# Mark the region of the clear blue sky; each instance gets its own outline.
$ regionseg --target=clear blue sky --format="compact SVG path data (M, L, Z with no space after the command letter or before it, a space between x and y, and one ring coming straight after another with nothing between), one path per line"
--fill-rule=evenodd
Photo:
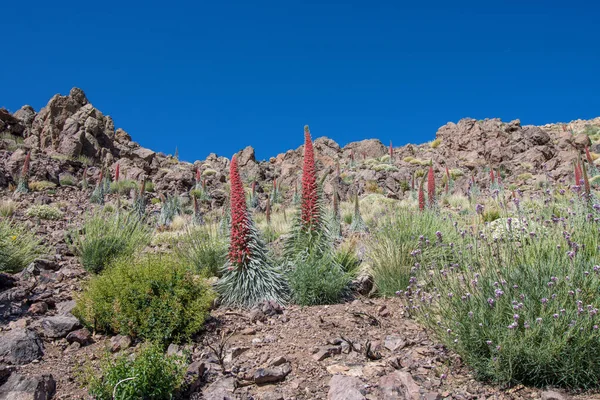
M309 124L314 137L327 136L342 144L373 137L396 145L432 140L439 125L465 117L519 119L526 125L600 116L600 5L593 1L431 1L427 2L375 1L159 1L12 1L3 2L1 11L2 57L0 64L0 105L15 111L25 103L39 110L54 93L67 94L72 86L82 87L92 103L146 147L172 154L177 145L183 160L203 159L210 151L228 157L247 145L255 146L258 158L266 158L302 144L302 125Z

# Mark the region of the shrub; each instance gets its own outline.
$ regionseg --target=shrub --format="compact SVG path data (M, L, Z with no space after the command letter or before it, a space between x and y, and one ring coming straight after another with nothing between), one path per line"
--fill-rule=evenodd
M430 147L434 149L438 148L442 141L442 139L441 138L437 138L431 142L430 143Z
M165 355L158 344L144 345L137 353L133 359L126 353L114 358L107 354L102 361L99 376L91 376L88 382L89 394L98 400L113 400L113 394L115 399L127 400L148 399L172 399L174 394L184 383L186 368L185 360L181 357L176 355Z
M121 179L120 180L111 182L110 185L110 193L117 193L123 195L129 195L131 191L137 189L137 183L135 180Z
M599 223L588 217L585 208L578 209L576 204L567 217L552 219L552 211L542 208L527 218L506 219L508 238L518 233L519 240L500 240L485 228L479 232L467 233L463 239L455 238L452 252L434 252L435 257L423 261L418 255L415 261L419 263L419 280L413 281L407 295L412 301L406 308L430 328L445 345L459 354L464 361L473 368L479 379L504 384L526 384L538 386L559 386L576 389L600 386L600 332L598 293L600 289L600 269L597 256ZM539 220L544 228L532 230L531 226ZM433 243L433 247L448 247L445 241ZM524 233L519 229L528 225Z
M61 186L76 186L76 179L73 175L69 174L61 174L60 179L59 177L59 182Z
M358 269L361 263L356 253L356 241L346 241L336 250L334 254L334 258L336 263L341 266L342 270L348 274L353 277L357 275Z
M29 189L32 191L43 191L48 189L52 189L56 188L56 184L52 182L46 181L36 181L34 182L29 182Z
M14 201L10 200L4 200L0 201L0 216L5 217L9 217L13 215L16 209L16 204Z
M43 204L45 205L33 205L26 210L26 214L28 217L41 219L44 220L60 220L63 216L63 212L54 206Z
M445 248L431 248L427 243L437 241L439 236L435 233L440 232L441 237L451 238L455 236L454 230L447 220L433 211L425 210L420 213L416 213L411 210L401 210L394 215L383 220L379 228L368 243L368 256L371 266L371 271L378 294L387 297L395 295L397 291L406 289L409 283L414 262L413 250L417 250L423 253L422 258L429 261L437 252L445 250Z
M207 169L203 171L202 176L203 177L208 177L213 176L217 174L217 171L213 169Z
M151 204L155 205L161 203L161 200L158 198L152 198L150 202Z
M214 295L202 276L192 274L188 267L171 255L144 255L140 257L126 257L117 259L103 274L92 277L78 300L74 313L88 326L100 331L123 334L164 343L185 341L200 330L209 311Z
M0 272L6 272L15 273L20 271L26 267L37 258L45 253L46 249L42 246L31 230L6 218L0 219Z
M74 246L81 263L86 270L95 273L99 273L115 259L119 257L132 255L150 242L150 233L149 228L141 223L134 216L113 214L109 215L96 214L88 218L80 231L74 234Z
M289 273L288 277L293 296L293 300L298 304L306 306L325 304L334 304L339 302L343 298L351 278L336 261L331 253L327 253L320 255L316 252L313 253L305 252L297 256L294 269Z
M177 255L187 263L195 268L195 270L208 276L215 276L219 274L222 267L226 261L228 246L227 241L212 228L208 226L188 228L185 234L177 238L177 243L173 244Z

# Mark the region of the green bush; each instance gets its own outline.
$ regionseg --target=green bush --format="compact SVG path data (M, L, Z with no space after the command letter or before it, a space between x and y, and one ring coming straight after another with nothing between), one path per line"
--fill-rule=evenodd
M56 188L56 184L52 182L46 181L36 181L34 182L29 182L29 189L32 191L42 191L48 189L52 189Z
M133 360L126 354L119 355L116 359L107 354L101 362L100 376L91 376L88 382L89 394L98 400L113 400L113 394L115 399L124 400L153 399L172 399L174 394L184 383L186 364L182 357L174 355L165 355L159 345L147 345L140 349Z
M344 296L350 280L350 274L346 273L331 254L329 251L318 256L315 253L311 254L306 253L302 254L298 254L294 262L295 266L288 274L288 279L294 301L298 304L307 306L311 305L330 304L339 303Z
M402 209L392 216L383 220L380 227L368 243L368 254L371 264L371 271L378 294L382 296L393 296L397 291L406 289L410 279L415 260L411 253L416 250L425 253L421 256L428 260L435 256L434 252L448 250L442 247L433 247L427 246L428 241L433 242L438 240L436 232L440 231L443 237L454 236L454 230L447 220L433 211L417 212Z
M559 386L576 389L596 388L600 386L600 323L599 309L600 271L597 249L600 244L599 223L586 215L591 211L576 201L567 217L553 219L551 210L541 207L525 219L507 218L503 221L507 227L500 239L494 234L496 228L480 226L481 230L453 239L455 249L451 252L432 252L435 256L426 261L418 256L415 261L421 265L419 277L411 282L407 295L411 302L406 304L408 310L428 326L447 347L455 351L472 368L480 379L503 384L525 384L539 386ZM446 246L446 242L435 242L434 247Z
M46 252L45 248L30 230L19 224L13 222L8 219L4 218L0 220L0 272L16 273L28 266L34 260Z
M28 217L41 219L44 220L60 220L63 216L63 212L54 206L43 204L45 205L33 205L27 209L26 214Z
M218 275L227 258L228 244L227 240L217 233L215 229L208 226L197 227L189 228L185 234L178 236L173 244L177 255L183 260L195 268L195 270L209 276L214 276Z
M118 180L120 181L110 182L110 193L117 193L123 195L128 195L133 190L137 188L137 182L133 180L123 179Z
M150 231L148 227L140 223L138 219L130 215L99 213L88 218L80 231L74 233L74 247L82 265L87 270L94 273L99 273L115 259L119 257L132 255L150 242Z
M16 204L14 201L10 200L4 200L0 201L0 216L5 217L11 217L14 213L16 209Z
M342 270L347 273L354 277L357 275L358 269L361 263L356 253L356 242L349 241L344 243L334 252L334 258L336 263L341 266Z
M123 334L163 343L185 341L200 330L209 311L214 295L203 277L193 274L185 264L171 255L146 255L139 257L119 258L100 275L92 277L78 300L74 313L86 325L100 331Z
M69 174L62 174L59 179L59 182L61 186L76 186L76 179L73 175Z

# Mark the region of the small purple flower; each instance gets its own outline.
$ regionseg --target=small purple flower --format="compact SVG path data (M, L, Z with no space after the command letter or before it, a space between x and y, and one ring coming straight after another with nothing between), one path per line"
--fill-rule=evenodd
M514 313L513 318L515 322L518 321L519 317L519 315L517 314L515 314Z
M495 301L493 298L488 298L487 301L491 308L492 306L493 308Z
M542 322L542 318L538 318L540 317L536 318L536 322L539 324L543 323Z
M483 214L484 208L484 206L480 204L477 204L475 208L477 214Z
M487 340L486 343L488 345L492 345L492 341L491 340Z
M541 301L542 304L545 305L547 304L548 300L547 298L542 298Z
M558 317L559 319L559 314L555 314L557 313L553 314L553 318L557 319Z

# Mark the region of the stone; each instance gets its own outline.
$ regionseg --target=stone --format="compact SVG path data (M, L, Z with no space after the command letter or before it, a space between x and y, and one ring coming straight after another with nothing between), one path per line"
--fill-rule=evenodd
M48 317L44 318L41 322L41 326L45 337L54 339L66 337L68 333L80 327L81 326L77 318L69 314L65 315L61 315Z
M0 399L21 400L50 400L54 395L56 388L56 383L52 375L43 375L30 377L19 374L13 373L4 384L0 388Z
M235 389L236 381L236 377L226 377L228 378L219 379L212 383L202 390L202 398L205 400L234 400L235 398L233 393Z
M82 328L71 332L66 336L66 340L70 343L78 343L83 346L87 344L91 343L91 335L90 331L86 328Z
M380 392L381 399L384 400L400 399L411 400L420 400L421 396L419 387L415 382L409 372L401 371L396 371L380 378L377 385Z
M542 400L566 400L565 396L555 391L547 390L549 391L546 391L542 392L541 397Z
M115 353L116 352L126 349L130 347L132 343L132 339L128 336L124 335L116 335L110 339L111 343L111 352Z
M283 364L287 362L287 360L286 358L282 356L278 356L268 361L268 364L271 366L278 366Z
M48 305L47 303L42 301L43 302L37 302L32 304L29 308L28 312L31 314L36 315L40 315L45 314L48 310Z
M61 315L66 315L71 313L75 307L76 306L76 302L74 300L71 300L62 302L56 304L56 309L58 314Z
M24 365L29 363L42 357L44 353L43 348L43 344L37 333L29 329L14 329L0 337L0 358L13 365Z
M334 354L340 354L341 352L341 347L337 346L330 346L326 347L323 347L319 348L317 352L313 355L313 359L316 361L321 361L329 357Z
M16 278L10 275L4 273L0 273L0 292L14 287L16 283Z
M397 336L391 335L387 335L384 341L384 347L393 352L400 350L406 345L405 341L401 338Z
M329 382L329 390L327 396L327 400L365 400L365 391L363 383L356 377L340 375L334 375Z
M285 378L292 370L291 363L286 363L277 367L267 368L261 368L255 371L253 378L254 382L259 385L279 382L285 379Z

